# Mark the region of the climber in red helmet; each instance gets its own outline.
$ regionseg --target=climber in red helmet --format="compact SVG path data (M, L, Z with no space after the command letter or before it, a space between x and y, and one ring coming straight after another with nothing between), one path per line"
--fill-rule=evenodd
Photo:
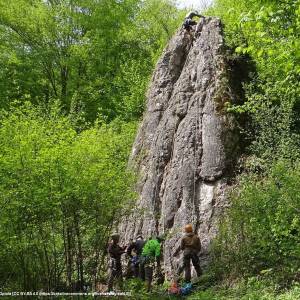
M193 265L197 273L197 276L200 277L202 273L202 271L200 265L199 257L198 256L201 249L201 244L198 235L193 232L193 228L191 224L189 224L185 226L184 231L185 229L185 234L181 241L181 249L183 252L183 264L179 269L179 275L181 274L184 269L185 273L185 280L186 282L190 282L191 278L191 267L190 263L192 259L192 261Z
M183 23L182 27L188 31L190 31L191 27L192 26L197 24L197 22L192 19L195 17L200 17L198 18L205 17L201 15L197 12L199 11L192 11L188 13L185 18Z

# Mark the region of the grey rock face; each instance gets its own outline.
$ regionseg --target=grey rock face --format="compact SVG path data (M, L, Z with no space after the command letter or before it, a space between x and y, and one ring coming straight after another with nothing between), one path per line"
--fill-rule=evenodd
M224 103L233 97L228 81L227 64L220 20L215 18L206 18L201 21L191 34L182 29L178 31L169 43L156 67L147 96L147 108L133 148L130 163L137 171L139 175L138 187L139 199L133 212L123 220L120 229L125 242L139 233L146 237L156 234L167 234L168 237L164 245L164 260L165 270L170 274L177 269L181 254L179 248L183 225L191 222L199 234L202 243L201 260L204 266L207 262L210 242L215 235L218 218L226 205L229 173L235 158L238 141L233 117L225 113Z

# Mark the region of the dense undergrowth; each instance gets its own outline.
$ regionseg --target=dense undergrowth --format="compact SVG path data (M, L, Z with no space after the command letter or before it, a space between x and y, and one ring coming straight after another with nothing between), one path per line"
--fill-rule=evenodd
M259 279L255 278L249 278L247 281L243 280L235 284L217 286L200 291L195 293L186 299L193 300L257 300L291 300L300 299L300 285L295 285L287 289L283 289L279 286L269 281L261 279Z

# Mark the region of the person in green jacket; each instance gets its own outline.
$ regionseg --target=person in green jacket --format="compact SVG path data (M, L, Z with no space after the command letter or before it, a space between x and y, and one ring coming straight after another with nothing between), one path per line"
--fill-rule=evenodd
M141 279L146 281L147 290L148 292L151 290L151 286L153 278L153 271L155 267L155 262L157 267L157 272L160 272L160 267L161 247L162 239L161 237L157 237L151 239L147 241L142 250L140 272Z

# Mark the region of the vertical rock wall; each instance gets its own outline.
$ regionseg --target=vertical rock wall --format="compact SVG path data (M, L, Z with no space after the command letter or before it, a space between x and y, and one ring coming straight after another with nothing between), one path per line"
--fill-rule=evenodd
M154 234L167 234L168 238L164 246L164 262L166 271L170 272L177 268L180 255L179 246L183 226L188 223L192 223L199 234L202 242L201 260L204 265L207 261L210 241L215 235L217 221L225 205L230 171L235 159L238 139L233 118L225 112L224 104L233 97L229 83L221 21L215 18L207 18L200 21L192 35L181 28L169 43L156 67L147 97L147 108L132 150L131 164L137 171L139 175L138 187L139 199L131 215L125 218L119 228L126 242L138 234L148 237Z

